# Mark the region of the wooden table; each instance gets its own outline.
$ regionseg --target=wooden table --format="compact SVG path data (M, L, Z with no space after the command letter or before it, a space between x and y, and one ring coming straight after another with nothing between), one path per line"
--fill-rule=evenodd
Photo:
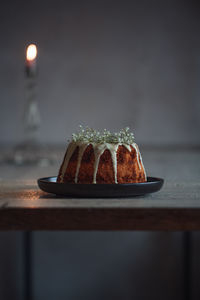
M57 173L59 162L52 166L45 168L35 166L18 167L18 168L8 165L4 165L0 166L1 177L0 186L0 230L22 230L26 232L24 236L25 254L25 299L31 300L31 230L167 230L175 231L179 230L184 232L184 248L185 300L190 298L190 267L191 237L189 231L200 230L200 153L199 148L195 149L182 148L164 149L148 149L141 151L144 153L143 158L148 174L165 178L165 183L163 189L159 192L143 197L111 199L86 199L64 198L57 197L53 195L46 194L38 189L36 181L37 177L52 176Z
M99 199L91 199L61 198L53 195L47 194L39 190L36 182L31 182L24 180L18 182L16 181L2 182L0 190L0 229L3 230L173 230L175 231L180 230L184 231L195 230L200 230L200 182L196 182L174 183L166 182L163 188L160 192L142 197L131 198Z
M0 164L0 230L184 230L200 230L200 148L182 147L174 147L146 148L142 148L143 159L147 172L149 176L161 177L165 179L165 183L163 188L160 192L142 197L120 199L90 199L60 198L50 194L46 194L39 190L37 186L37 178L56 175L65 150L64 148L56 155L57 159L53 165L49 166L16 166L5 164Z

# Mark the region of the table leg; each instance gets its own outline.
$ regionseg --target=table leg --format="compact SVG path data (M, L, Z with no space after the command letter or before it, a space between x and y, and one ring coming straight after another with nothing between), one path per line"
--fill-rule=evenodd
M32 300L32 247L32 232L30 231L26 231L28 232L24 232L24 300ZM184 253L184 300L190 300L191 298L191 232L187 231L183 233Z
M184 249L183 248L184 254L184 300L190 300L191 298L191 232L187 231L183 233L183 237Z
M32 294L32 233L31 231L28 231L24 232L23 241L24 239L24 300L31 300L33 299Z

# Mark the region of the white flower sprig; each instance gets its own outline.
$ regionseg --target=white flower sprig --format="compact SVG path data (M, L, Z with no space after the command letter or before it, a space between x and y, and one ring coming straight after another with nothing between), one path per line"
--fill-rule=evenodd
M81 124L79 127L79 132L72 134L72 140L75 142L97 143L101 144L104 143L111 143L115 144L120 143L128 144L129 145L134 143L134 136L132 132L129 132L129 127L122 129L117 133L112 133L106 129L103 130L103 132L98 131L88 127L84 128Z

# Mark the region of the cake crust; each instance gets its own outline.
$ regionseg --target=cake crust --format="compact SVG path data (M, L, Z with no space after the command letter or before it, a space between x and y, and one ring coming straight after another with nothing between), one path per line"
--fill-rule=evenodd
M146 182L146 175L141 156L138 147L135 143L132 145L120 145L122 144L111 146L109 144L100 146L92 144L85 144L75 144L68 147L62 164L59 171L57 182L69 183L88 184L96 183L101 184L112 184L117 183L121 184L126 183L131 183ZM72 154L69 159L70 150ZM68 158L68 162L66 166L67 156ZM71 151L70 147L74 148ZM80 151L82 155L80 158Z

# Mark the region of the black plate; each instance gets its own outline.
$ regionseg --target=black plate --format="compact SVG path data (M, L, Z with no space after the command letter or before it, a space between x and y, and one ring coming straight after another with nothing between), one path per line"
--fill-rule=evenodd
M122 197L137 196L155 192L159 191L163 187L164 180L160 178L150 177L147 178L147 182L141 183L119 184L78 184L56 183L57 177L47 177L45 178L38 179L38 185L40 189L46 192L51 193L58 195L78 197L83 197L81 198L87 197L91 198L98 197L112 198L113 197Z

